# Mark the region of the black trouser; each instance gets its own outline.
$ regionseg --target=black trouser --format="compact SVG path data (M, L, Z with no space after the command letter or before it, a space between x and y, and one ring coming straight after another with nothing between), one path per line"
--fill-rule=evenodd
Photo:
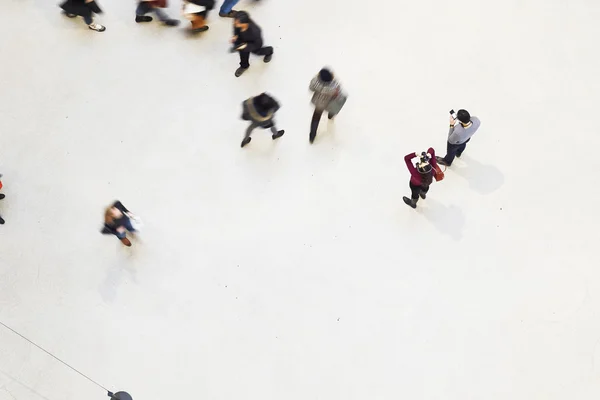
M469 138L467 141L461 144L452 144L448 142L447 145L447 153L443 158L445 162L449 165L451 165L454 160L455 157L458 156L460 157L464 151L468 142L471 140Z
M267 46L269 47L262 47L254 51L239 51L240 59L240 67L245 68L249 68L250 64L249 63L249 59L250 53L253 53L257 55L267 56L273 54L273 47Z
M273 121L267 126L261 126L261 124L257 122L252 121L250 125L248 127L245 134L244 139L249 138L252 132L252 131L258 127L260 127L264 129L270 129L273 135L277 134L278 132L277 128L275 126L275 122Z
M314 138L316 135L317 130L323 113L325 110L315 108L312 118L310 132L310 136ZM334 115L328 113L328 117L330 118L334 117Z
M422 193L426 194L429 190L429 186L419 186L415 185L411 182L409 182L409 184L411 191L411 199L415 201L419 200L419 194Z

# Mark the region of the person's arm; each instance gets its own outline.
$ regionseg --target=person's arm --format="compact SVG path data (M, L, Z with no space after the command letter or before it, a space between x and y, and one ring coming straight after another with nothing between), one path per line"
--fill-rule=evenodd
M451 130L448 137L448 142L452 144L456 144L460 142L461 138L461 136L464 132L464 128L461 126L457 126L452 128L451 129Z
M313 92L316 92L317 89L318 77L315 76L311 81L309 86L309 90Z
M430 162L436 170L437 169L439 168L438 165L436 158L435 151L431 146L428 150L428 152L431 156Z
M273 105L273 113L277 112L280 108L280 104L273 98L272 97Z
M116 201L112 206L118 209L125 214L129 213L129 211L120 201Z
M413 159L418 156L416 153L409 153L411 154L407 154L404 158L408 169L412 176L418 172L412 162Z

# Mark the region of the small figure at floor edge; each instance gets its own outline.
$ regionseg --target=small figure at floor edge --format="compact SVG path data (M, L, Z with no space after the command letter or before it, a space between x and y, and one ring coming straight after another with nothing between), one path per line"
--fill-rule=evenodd
M209 11L213 9L215 5L215 0L184 0L182 12L185 18L189 20L191 24L190 32L193 34L206 31L210 28L206 25L206 21Z
M139 0L138 5L136 9L136 17L135 19L136 23L143 23L150 22L154 19L146 14L154 12L158 18L161 22L168 26L175 26L179 25L180 21L179 20L170 18L162 9L168 7L167 0Z
M0 224L5 224L5 220L0 216ZM0 194L0 200L5 198L5 196L4 194ZM1 190L3 186L1 180L0 181L0 188ZM2 178L2 174L0 174L0 179Z
M268 63L272 60L273 48L269 46L263 48L263 41L261 29L250 17L248 13L244 11L239 11L235 13L234 22L234 35L230 42L234 45L231 51L238 51L240 58L240 66L235 72L235 77L240 77L250 66L249 62L250 52L264 57L263 62Z
M409 184L411 191L411 198L404 196L403 201L415 210L419 197L424 200L429 190L430 185L433 181L434 177L438 181L443 179L443 173L437 163L434 149L430 147L427 152L407 154L404 159L411 176ZM413 158L420 158L415 167L413 163Z
M103 12L94 0L67 0L60 5L60 6L67 17L72 18L79 16L83 17L85 22L89 28L98 32L102 32L106 30L105 26L94 22L93 14L100 14Z
M279 110L280 106L274 98L266 93L263 93L257 96L252 97L243 102L243 109L242 120L252 121L251 122L246 131L245 136L241 144L242 148L251 142L251 134L254 129L258 127L265 129L270 128L272 135L272 139L275 140L284 135L285 131L276 129L274 119L275 113Z
M129 247L132 245L130 240L126 236L127 231L134 233L136 232L131 222L131 218L133 218L133 214L119 201L115 201L112 205L106 208L104 218L104 226L101 232L103 234L114 234L125 246Z
M326 68L322 68L316 76L311 81L308 89L314 93L311 101L315 107L311 122L311 126L309 136L310 143L313 143L317 133L318 128L323 112L327 111L329 120L331 120L340 112L346 101L347 97L342 91L341 86L330 70Z

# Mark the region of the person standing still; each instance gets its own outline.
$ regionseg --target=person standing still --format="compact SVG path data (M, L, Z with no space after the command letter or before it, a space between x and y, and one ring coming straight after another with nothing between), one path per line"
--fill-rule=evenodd
M260 27L252 20L247 12L240 11L236 13L234 21L234 35L231 41L234 45L234 51L239 51L240 61L240 67L236 70L235 75L237 77L241 76L250 66L249 61L250 52L259 55L264 56L264 62L267 63L271 61L273 53L273 47L263 47L262 33Z
M480 120L476 117L471 115L467 110L461 109L456 115L456 120L451 113L450 120L450 125L447 144L447 154L443 157L437 157L437 162L442 165L450 167L456 156L460 158L471 138L479 128L481 124Z
M309 89L314 93L311 101L315 107L312 118L309 136L310 144L314 141L321 118L324 111L327 110L333 100L337 98L341 93L341 87L337 80L334 79L334 74L329 70L323 67L319 72L310 82ZM328 119L333 119L336 115L328 111Z

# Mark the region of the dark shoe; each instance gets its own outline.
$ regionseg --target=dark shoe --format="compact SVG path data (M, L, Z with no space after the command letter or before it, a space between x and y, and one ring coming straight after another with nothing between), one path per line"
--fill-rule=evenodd
M267 55L265 56L263 61L266 63L269 63L270 62L272 58L272 54Z
M449 167L451 165L447 163L444 159L444 158L437 156L436 155L436 160L438 164Z
M311 144L314 142L316 136L316 132L310 132L309 136L309 140Z
M242 148L251 142L251 137L248 137L246 138L241 142L241 146Z
M174 27L179 25L180 23L180 21L175 19L169 19L165 21L164 22L165 25ZM207 27L206 27L207 29L209 28Z
M414 209L416 209L416 201L412 201L414 200L407 198L409 197L403 197L403 201L408 205Z
M420 194L419 194L422 200L423 198L423 200L426 199L426 193L424 192L420 192Z
M235 18L237 11L233 10L228 13L223 13L219 12L219 16L225 18Z
M1 225L5 224L5 220L1 217L0 218L0 225Z
M241 67L239 68L235 71L235 75L236 77L240 77L248 68L245 68Z
M129 239L128 238L124 238L120 240L122 243L124 245L128 247L132 247L130 246L132 245Z
M70 18L74 18L78 16L75 14L67 13L63 11L63 13L66 17Z
M333 118L337 115L335 114L328 114L328 119L330 120L335 119Z
M462 153L458 153L457 152L456 157L460 158L462 155Z
M283 130L278 131L275 135L274 133L272 136L273 141L274 140L284 135L285 131Z
M0 194L0 200L5 198L5 194Z
M102 25L97 23L93 23L89 25L88 24L89 29L90 29L94 30L98 32L103 32L107 29Z
M136 15L135 22L137 23L150 22L154 19L150 16L140 16Z
M210 28L206 25L198 28L193 28L192 27L191 32L195 34L195 33L199 33L207 31Z

